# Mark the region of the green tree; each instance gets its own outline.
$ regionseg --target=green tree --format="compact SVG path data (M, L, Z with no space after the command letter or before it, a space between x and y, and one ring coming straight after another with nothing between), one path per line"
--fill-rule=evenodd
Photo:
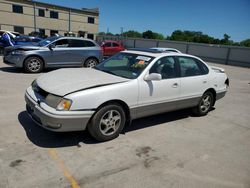
M124 31L123 36L134 38L142 38L142 34L139 32L132 30L130 30L125 32Z
M148 39L156 39L163 40L164 38L165 37L161 34L151 31L152 30L148 30L142 33L142 37Z
M107 33L103 32L99 32L98 35L105 35Z
M241 40L240 45L248 47L250 47L250 39L247 39L242 41Z
M225 37L221 40L221 44L228 45L234 44L233 43L233 41L228 40L231 38L228 34L224 34L223 36Z
M153 39L153 32L150 30L148 30L142 33L143 38L149 39Z

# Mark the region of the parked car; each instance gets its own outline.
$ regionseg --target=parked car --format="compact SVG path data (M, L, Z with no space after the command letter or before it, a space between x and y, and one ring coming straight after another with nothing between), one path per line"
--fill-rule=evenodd
M149 49L157 50L163 52L170 52L183 53L178 50L174 48L168 48L158 47L154 47Z
M35 45L42 40L44 39L42 39L37 37L22 35L20 36L18 36L13 39L13 40L14 45Z
M124 50L125 49L123 45L122 44L122 43L115 41L113 41L109 40L111 41L106 41L102 42L101 47L103 52L103 56L111 56L119 52Z
M163 53L152 51L127 50L119 53L101 63L94 68L88 69L62 69L44 74L36 79L26 91L25 96L27 107L27 111L31 118L38 124L46 129L59 132L78 131L87 129L94 138L100 141L105 141L116 138L123 129L126 123L128 124L134 119L175 110L186 108L192 108L195 114L202 116L207 114L214 105L215 101L225 96L229 82L228 78L223 69L209 66L199 58L187 54L171 53Z
M80 38L72 37L53 37L42 40L35 46L17 46L9 47L5 48L4 53L4 62L7 64L18 67L22 67L26 72L35 73L41 72L44 68L51 67L73 67L77 66L92 67L98 64L102 59L102 52L100 46L92 40Z
M45 38L48 36L45 36L45 34L41 32L37 31L32 31L34 32L29 33L29 36L31 36L39 38Z
M5 30L0 30L0 36L1 36L5 33L6 33L12 38L10 39L14 39L16 36L20 36L20 33L16 32L13 32Z
M5 47L9 46L13 46L14 44L12 42L16 37L17 36L21 35L20 34L16 32L12 32L4 30L0 30L0 55L2 55Z

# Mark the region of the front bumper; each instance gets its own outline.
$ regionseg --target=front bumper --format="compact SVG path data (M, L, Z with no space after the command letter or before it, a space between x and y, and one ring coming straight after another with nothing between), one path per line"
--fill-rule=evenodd
M57 132L63 132L78 131L85 130L90 119L94 113L94 111L84 111L78 112L80 111L74 112L74 110L71 114L68 110L64 115L62 111L58 112L58 114L49 112L49 111L44 110L26 91L25 95L26 105L26 109L29 115L35 123L36 123L40 126L46 129Z
M22 68L20 67L23 67L23 62L25 58L25 56L23 55L14 55L8 54L10 55L4 56L3 61L4 63L12 66L18 67Z

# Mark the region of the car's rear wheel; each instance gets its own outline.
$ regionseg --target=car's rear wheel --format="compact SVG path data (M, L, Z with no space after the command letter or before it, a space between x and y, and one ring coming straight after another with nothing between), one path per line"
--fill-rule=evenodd
M207 114L211 109L214 103L214 98L213 94L209 91L208 91L206 92L205 92L199 102L198 106L194 107L193 110L194 114L198 116L203 116Z
M94 58L90 58L86 60L84 64L84 67L90 68L95 67L98 63L98 61Z
M119 136L120 132L123 130L125 123L125 113L122 107L116 104L111 104L106 106L105 106L98 110L91 120L88 126L88 130L92 137L99 141L106 141L111 140Z
M24 64L24 68L25 72L34 73L38 73L42 71L44 67L44 66L43 62L41 58L37 57L33 56L35 57L30 57L25 60Z

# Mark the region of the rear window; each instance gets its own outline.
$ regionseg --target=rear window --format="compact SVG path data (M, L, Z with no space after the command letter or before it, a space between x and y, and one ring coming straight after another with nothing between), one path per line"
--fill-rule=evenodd
M70 40L70 47L92 47L96 46L93 42L89 41L81 40Z

